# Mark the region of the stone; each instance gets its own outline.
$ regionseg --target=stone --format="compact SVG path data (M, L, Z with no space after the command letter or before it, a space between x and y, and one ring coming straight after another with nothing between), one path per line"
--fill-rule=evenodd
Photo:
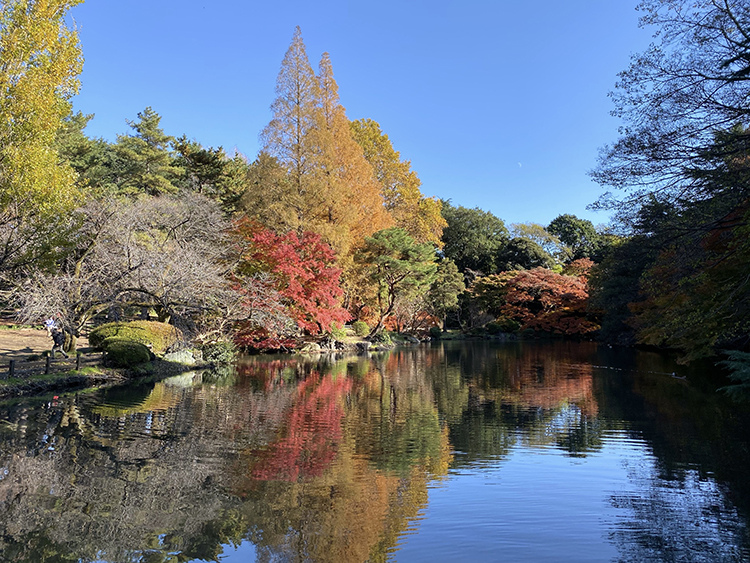
M195 365L197 361L192 351L187 349L177 351L168 353L164 355L162 359L165 361L187 365Z

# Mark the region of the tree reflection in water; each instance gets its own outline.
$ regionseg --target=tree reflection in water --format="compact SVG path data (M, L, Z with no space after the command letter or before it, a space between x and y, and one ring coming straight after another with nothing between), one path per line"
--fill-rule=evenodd
M44 401L22 401L0 406L0 543L4 561L171 561L216 560L228 546L252 541L259 560L378 561L397 559L402 545L423 527L431 487L449 490L454 479L480 464L502 472L501 462L517 449L552 451L576 460L605 454L615 435L639 443L650 455L629 468L627 491L611 494L606 534L625 560L658 560L693 552L732 560L744 552L748 455L746 418L729 409L722 399L668 375L674 368L663 356L617 352L585 343L514 343L500 345L480 342L416 347L370 357L251 358L225 374L190 374L169 380Z

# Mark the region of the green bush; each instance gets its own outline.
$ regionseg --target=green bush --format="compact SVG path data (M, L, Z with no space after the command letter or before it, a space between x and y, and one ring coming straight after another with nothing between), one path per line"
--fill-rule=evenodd
M442 331L440 327L435 326L431 326L429 330L429 336L435 339L440 339L442 335Z
M333 322L330 327L330 332L331 336L335 341L340 342L344 342L346 339L346 332L344 328L338 326Z
M382 331L375 334L370 337L370 341L375 344L392 345L393 343L392 339L390 335L387 331Z
M501 317L493 321L488 323L485 327L488 333L493 335L501 333L514 333L518 331L521 325L515 320L505 317Z
M152 321L134 321L130 322L122 322L108 323L95 328L89 335L89 342L94 348L104 349L103 344L106 339L114 337L129 341L151 346L151 350L156 354L162 354L170 347L182 339L182 334L177 328L169 324Z
M362 338L367 336L370 332L370 328L366 322L358 320L351 324L354 331L357 336Z
M235 361L238 353L237 347L230 341L222 341L204 345L202 351L204 361L212 364L219 365L231 364Z
M144 344L126 339L115 337L106 338L103 344L103 348L105 351L105 363L113 367L126 368L149 362L152 356L150 351Z

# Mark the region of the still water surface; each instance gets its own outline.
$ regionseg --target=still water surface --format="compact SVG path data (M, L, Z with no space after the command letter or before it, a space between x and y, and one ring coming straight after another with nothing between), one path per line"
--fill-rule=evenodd
M0 560L22 562L350 561L447 562L750 561L750 416L715 392L710 372L687 371L657 354L570 343L479 343L423 345L368 357L302 359L289 357L247 358L230 373L190 373L164 381L59 397L0 404Z

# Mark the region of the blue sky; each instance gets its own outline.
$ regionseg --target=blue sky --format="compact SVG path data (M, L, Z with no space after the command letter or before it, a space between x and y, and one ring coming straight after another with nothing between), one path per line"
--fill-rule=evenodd
M252 161L259 150L258 135L270 119L276 77L296 26L300 25L311 63L316 70L322 52L329 52L341 98L350 119L374 118L422 180L423 194L448 199L455 204L489 210L509 224L519 222L547 223L561 213L571 213L599 224L608 222L608 215L585 210L604 191L586 176L594 166L599 147L616 139L618 122L608 114L613 107L607 95L632 55L648 46L651 31L638 28L637 0L538 0L534 2L499 0L429 1L387 0L372 2L339 0L254 2L245 0L127 0L90 0L70 11L80 32L85 61L80 94L74 99L74 109L96 114L86 133L110 140L130 131L126 121L149 105L159 113L166 133L187 136L205 145L239 150Z

